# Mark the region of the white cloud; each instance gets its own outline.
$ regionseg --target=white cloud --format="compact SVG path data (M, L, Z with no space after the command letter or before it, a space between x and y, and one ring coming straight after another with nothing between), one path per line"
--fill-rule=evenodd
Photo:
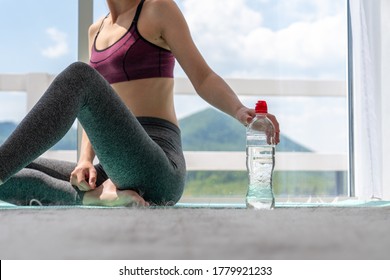
M58 30L58 29L57 29L53 27L46 29L46 33L54 44L42 50L41 53L44 57L53 58L57 58L67 54L69 52L69 48L67 38L67 34Z
M304 79L344 79L346 70L347 40L346 20L344 0L283 0L261 1L265 6L259 5L258 0L180 0L182 9L190 27L195 41L210 65L220 74L225 77L249 78ZM266 97L270 104L271 112L277 116L282 128L282 133L318 152L346 152L348 143L347 112L344 98L336 98ZM240 96L247 106L254 106L256 99ZM181 105L177 107L180 116L189 109ZM196 107L194 103L186 102L194 105L191 109Z
M264 27L262 11L251 9L245 0L230 0L220 1L198 0L183 0L183 11L186 17L196 43L205 55L208 62L213 66L223 70L222 75L240 77L262 77L271 78L282 73L287 79L296 77L303 78L345 78L340 76L345 74L343 67L346 57L346 44L347 40L346 23L343 6L340 6L341 1L335 2L339 4L331 4L335 1L324 0L299 0L279 1L274 4L279 7L278 15L286 13L286 15L295 18L292 24L282 29L276 30Z
M199 47L207 51L213 60L223 63L226 59L226 55L239 52L241 43L241 37L257 26L261 25L262 21L262 15L246 6L245 0L210 1L208 0L185 0L183 4L183 11L192 33Z
M262 22L262 18L261 14L247 7L244 0L227 0L223 1L195 0L185 0L183 4L184 10L188 23L191 25L194 32L202 32L206 29L212 30L215 33L223 32L228 34L232 33L236 33L237 30L245 31L261 24Z
M277 0L276 3L276 7L280 14L288 16L288 17L297 21L313 21L330 15L334 15L345 9L345 1L341 0Z
M284 29L276 31L275 32L265 28L260 27L255 29L247 36L243 40L243 48L242 55L245 61L256 61L260 64L267 62L280 62L289 66L294 66L298 68L311 68L316 67L320 71L321 66L344 59L346 48L346 30L343 23L343 17L339 15L332 17L327 17L314 22L297 22Z

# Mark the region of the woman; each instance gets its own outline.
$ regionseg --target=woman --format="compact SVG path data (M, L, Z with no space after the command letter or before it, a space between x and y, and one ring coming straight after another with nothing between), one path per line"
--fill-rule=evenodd
M104 18L93 24L89 30L90 52L90 65L74 63L58 75L40 100L0 149L0 199L21 203L34 198L46 204L74 204L120 206L140 205L145 207L150 204L167 205L175 204L181 197L185 181L185 164L181 146L180 133L173 103L173 72L175 57L187 74L198 94L212 105L235 118L245 126L254 116L254 111L245 107L226 83L211 70L192 41L188 27L183 16L173 0L107 0L110 13ZM77 117L84 129L79 160L77 164L36 158L62 138ZM277 129L276 142L279 142L279 129L275 116L269 115ZM99 157L100 164L93 166L94 155Z

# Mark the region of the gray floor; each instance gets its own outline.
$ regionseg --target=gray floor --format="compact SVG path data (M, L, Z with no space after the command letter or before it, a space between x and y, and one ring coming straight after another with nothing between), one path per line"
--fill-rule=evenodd
M325 259L390 259L390 208L282 208L271 211L256 211L244 209L190 209L186 208L170 209L28 209L0 210L0 259L165 259Z

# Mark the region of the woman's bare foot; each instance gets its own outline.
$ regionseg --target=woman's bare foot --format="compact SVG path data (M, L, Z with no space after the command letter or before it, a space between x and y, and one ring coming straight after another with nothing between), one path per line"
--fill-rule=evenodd
M104 183L93 190L89 191L84 194L83 201L83 205L98 206L107 206L114 207L118 206L135 207L146 207L150 205L136 192L131 190L118 190L117 188L109 178Z

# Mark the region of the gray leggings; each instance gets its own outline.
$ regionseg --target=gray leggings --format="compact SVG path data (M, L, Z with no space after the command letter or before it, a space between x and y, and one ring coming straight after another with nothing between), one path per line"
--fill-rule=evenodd
M45 201L49 204L80 204L83 195L69 184L70 173L75 167L74 163L36 159L60 140L71 127L76 118L80 121L92 144L101 164L97 166L98 176L98 185L109 177L119 189L131 189L137 191L148 202L159 205L174 204L181 198L185 182L185 163L182 151L180 131L178 127L166 120L146 117L137 118L132 114L107 82L96 71L86 64L79 62L75 62L59 74L39 101L0 148L0 180L5 183L0 186L0 199L8 201L26 201L32 198Z

